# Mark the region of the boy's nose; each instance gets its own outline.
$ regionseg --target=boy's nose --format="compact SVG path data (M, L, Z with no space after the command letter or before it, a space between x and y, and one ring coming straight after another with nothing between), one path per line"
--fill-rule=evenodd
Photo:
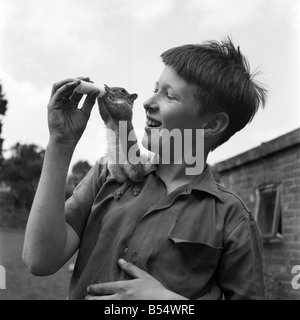
M157 103L153 97L149 98L149 99L145 101L143 105L146 111L156 111L159 107Z

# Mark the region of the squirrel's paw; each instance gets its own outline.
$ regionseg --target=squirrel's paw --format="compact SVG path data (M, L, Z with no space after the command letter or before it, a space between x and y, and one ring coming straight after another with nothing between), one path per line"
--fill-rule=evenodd
M128 188L129 184L129 181L128 180L126 181L119 187L115 190L114 194L114 198L117 200L119 200L122 196L127 188Z
M141 183L135 182L132 189L133 194L135 197L139 195L141 191Z

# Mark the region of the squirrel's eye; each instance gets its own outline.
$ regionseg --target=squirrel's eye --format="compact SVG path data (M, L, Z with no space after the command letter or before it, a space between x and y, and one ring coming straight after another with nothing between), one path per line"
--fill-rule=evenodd
M121 92L122 94L126 94L127 93L125 89L121 89Z

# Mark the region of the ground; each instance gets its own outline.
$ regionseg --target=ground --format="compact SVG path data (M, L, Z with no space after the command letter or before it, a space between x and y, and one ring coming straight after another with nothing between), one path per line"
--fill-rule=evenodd
M75 260L74 256L63 268L53 275L46 277L36 277L31 274L23 263L21 258L24 238L24 230L11 229L7 228L0 228L0 265L4 266L6 270L6 290L0 290L0 300L66 300L71 273L68 269L69 264Z

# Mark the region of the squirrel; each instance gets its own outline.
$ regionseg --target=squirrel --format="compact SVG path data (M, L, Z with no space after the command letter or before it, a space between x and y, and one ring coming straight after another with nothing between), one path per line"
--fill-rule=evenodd
M119 200L129 185L133 182L133 193L136 197L140 193L141 187L140 183L145 175L145 172L143 164L139 162L135 164L131 163L129 158L128 160L128 153L131 147L135 145L136 151L136 156L140 157L140 150L137 144L137 140L132 121L133 111L132 111L134 102L138 96L137 94L129 94L124 88L118 87L109 87L105 84L105 94L97 99L99 111L107 129L108 147L107 151L108 159L108 167L109 175L107 178L115 179L118 183L122 184L121 187L116 190L114 195L115 199ZM126 124L127 131L127 135L125 139L120 138L120 129L119 122L121 121ZM119 163L120 158L126 159L125 163ZM130 133L130 140L128 138Z

